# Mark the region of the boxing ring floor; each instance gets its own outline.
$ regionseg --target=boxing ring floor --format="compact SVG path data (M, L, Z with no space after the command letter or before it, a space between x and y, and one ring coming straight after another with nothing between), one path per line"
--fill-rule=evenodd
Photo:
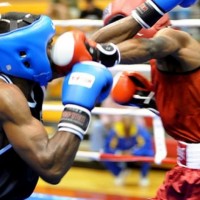
M143 187L138 184L139 180L139 169L131 169L131 172L127 178L125 184L122 186L115 186L113 176L106 170L76 167L72 167L68 173L62 180L58 185L51 185L47 183L40 179L38 184L32 196L28 200L83 200L144 200L154 196L158 187L162 183L166 170L161 170L151 169L149 176L150 182L149 186Z

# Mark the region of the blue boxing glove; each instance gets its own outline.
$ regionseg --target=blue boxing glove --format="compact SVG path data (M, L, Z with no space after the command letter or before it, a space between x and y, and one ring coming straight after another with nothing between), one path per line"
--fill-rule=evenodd
M170 11L174 8L179 5L185 7L189 7L194 4L197 0L170 0L166 1L160 0L153 0L152 3L153 1L156 7L154 8L158 8L165 13L169 12Z
M135 20L144 28L146 28L146 29L151 27L166 13L170 11L174 8L179 5L183 7L189 7L194 4L197 0L147 0L135 9L132 11L132 15Z
M58 131L67 131L75 134L82 139L86 133L90 122L91 115L91 111L94 107L96 103L102 102L109 94L112 87L113 79L111 72L102 64L91 61L84 61L86 62L81 62L74 65L70 73L68 73L64 80L63 84L62 93L62 102L65 107L62 116L62 118L58 126Z
M186 8L189 7L197 2L197 0L183 0L179 5L182 7Z

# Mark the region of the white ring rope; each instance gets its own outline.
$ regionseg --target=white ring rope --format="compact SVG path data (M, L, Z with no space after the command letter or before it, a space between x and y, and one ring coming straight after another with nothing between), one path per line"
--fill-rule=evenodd
M153 157L145 156L141 156L127 155L115 154L96 152L82 151L78 151L76 154L76 159L78 158L83 159L99 161L103 161L118 162L152 162L158 165L161 164L176 164L176 159L172 157L167 157L163 159L163 160L158 163L155 162L155 158Z
M125 65L119 64L113 67L109 68L108 68L111 72L118 71L130 71L145 72L150 72L151 68L149 64L141 64Z
M183 27L181 26L188 27L200 27L200 19L182 19L180 20L171 20L172 26L177 27Z
M142 109L131 107L130 109L118 108L112 108L100 107L96 107L92 110L92 114L98 115L102 114L111 115L129 115L136 116L151 117L155 117L156 115L150 111L146 109ZM43 111L63 111L63 105L54 105L46 103L44 103L43 106Z
M1 2L0 5L0 7L5 7L10 6L12 5L8 2Z
M71 19L69 20L53 20L54 25L56 26L60 26L64 27L71 26L75 27L90 26L99 27L103 26L103 22L102 20L98 20L84 19Z
M72 19L70 20L53 20L54 25L57 26L68 27L66 26L81 27L85 26L102 27L103 25L103 21L101 20L82 19ZM183 27L181 26L188 27L200 27L200 19L183 19L179 20L171 20L171 22L172 26L177 27Z

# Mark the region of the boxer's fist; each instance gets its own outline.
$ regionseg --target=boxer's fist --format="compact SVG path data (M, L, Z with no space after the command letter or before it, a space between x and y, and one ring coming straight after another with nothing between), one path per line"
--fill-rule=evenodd
M112 87L112 82L113 80L111 72L103 65L92 61L84 62L75 64L72 69L65 78L63 83L62 94L62 101L65 108L63 116L61 121L59 124L59 130L67 130L77 135L82 139L87 130L90 120L90 116L91 118L90 112L98 102L99 103L104 100L109 94Z
M112 99L117 103L123 105L132 106L136 106L142 108L147 108L157 113L156 105L154 97L154 92L152 92L152 84L145 77L138 73L134 72L124 72L117 74L114 79L114 82L111 94Z
M95 61L101 63L107 67L109 67L114 66L114 65L119 63L120 59L120 55L117 47L113 44L98 44L95 42L86 38L86 36L83 32L76 30L74 31L70 31L63 34L59 37L58 37L53 46L51 52L51 59L54 66L55 71L59 73L60 74L65 75L71 70L73 65L79 62L86 61Z
M105 26L116 21L128 16L131 15L132 11L134 10L143 3L144 3L144 0L114 0L104 9L103 16L103 21ZM169 26L171 25L169 16L168 14L164 14L151 28L145 29L143 28L133 37L138 38L150 38L154 36L158 30L163 29L161 28Z
M139 6L140 4L144 3L144 0L134 0L136 1L130 0L112 0L108 5L103 11L103 21L104 25L107 25L123 18L130 15L132 10Z
M74 65L70 73L65 77L63 85L62 94L62 101L64 105L69 104L73 104L81 106L91 111L95 105L97 103L101 103L108 95L111 89L113 80L111 72L104 66L101 64L91 61L81 62Z
M53 64L55 64L56 71L61 74L66 75L71 69L74 64L78 62L85 61L91 61L92 57L85 44L87 39L84 33L80 31L70 31L65 33L58 37L53 46L51 52L51 57Z

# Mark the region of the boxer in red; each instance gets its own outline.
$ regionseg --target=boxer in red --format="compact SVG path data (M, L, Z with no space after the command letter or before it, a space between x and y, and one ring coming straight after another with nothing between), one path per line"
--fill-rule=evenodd
M118 8L118 12L113 12L112 8L122 1L117 0L111 3L110 8L109 19L114 19L123 9L123 5L133 6L122 16L123 19L106 22L106 24L113 22L112 25L105 26L92 36L98 42L113 42L117 45L121 54L121 63L130 63L135 64L151 61L152 90L155 95L156 106L163 123L164 128L169 135L178 141L177 158L177 165L167 173L164 183L159 189L154 199L155 200L199 200L200 194L200 113L200 60L200 44L192 36L185 32L179 30L175 30L169 27L164 27L156 32L151 38L137 38L133 36L144 27L136 19L131 22L131 14L134 9L138 10L138 0L133 1L125 0ZM117 102L124 105L133 105L133 95L141 89L140 85L147 85L137 81L132 74L122 73L113 89L112 94L113 99ZM119 94L115 93L116 87L120 88L121 95L126 98L119 98ZM132 94L123 93L128 88L132 88ZM102 37L99 37L100 33ZM134 8L134 3L136 4Z

